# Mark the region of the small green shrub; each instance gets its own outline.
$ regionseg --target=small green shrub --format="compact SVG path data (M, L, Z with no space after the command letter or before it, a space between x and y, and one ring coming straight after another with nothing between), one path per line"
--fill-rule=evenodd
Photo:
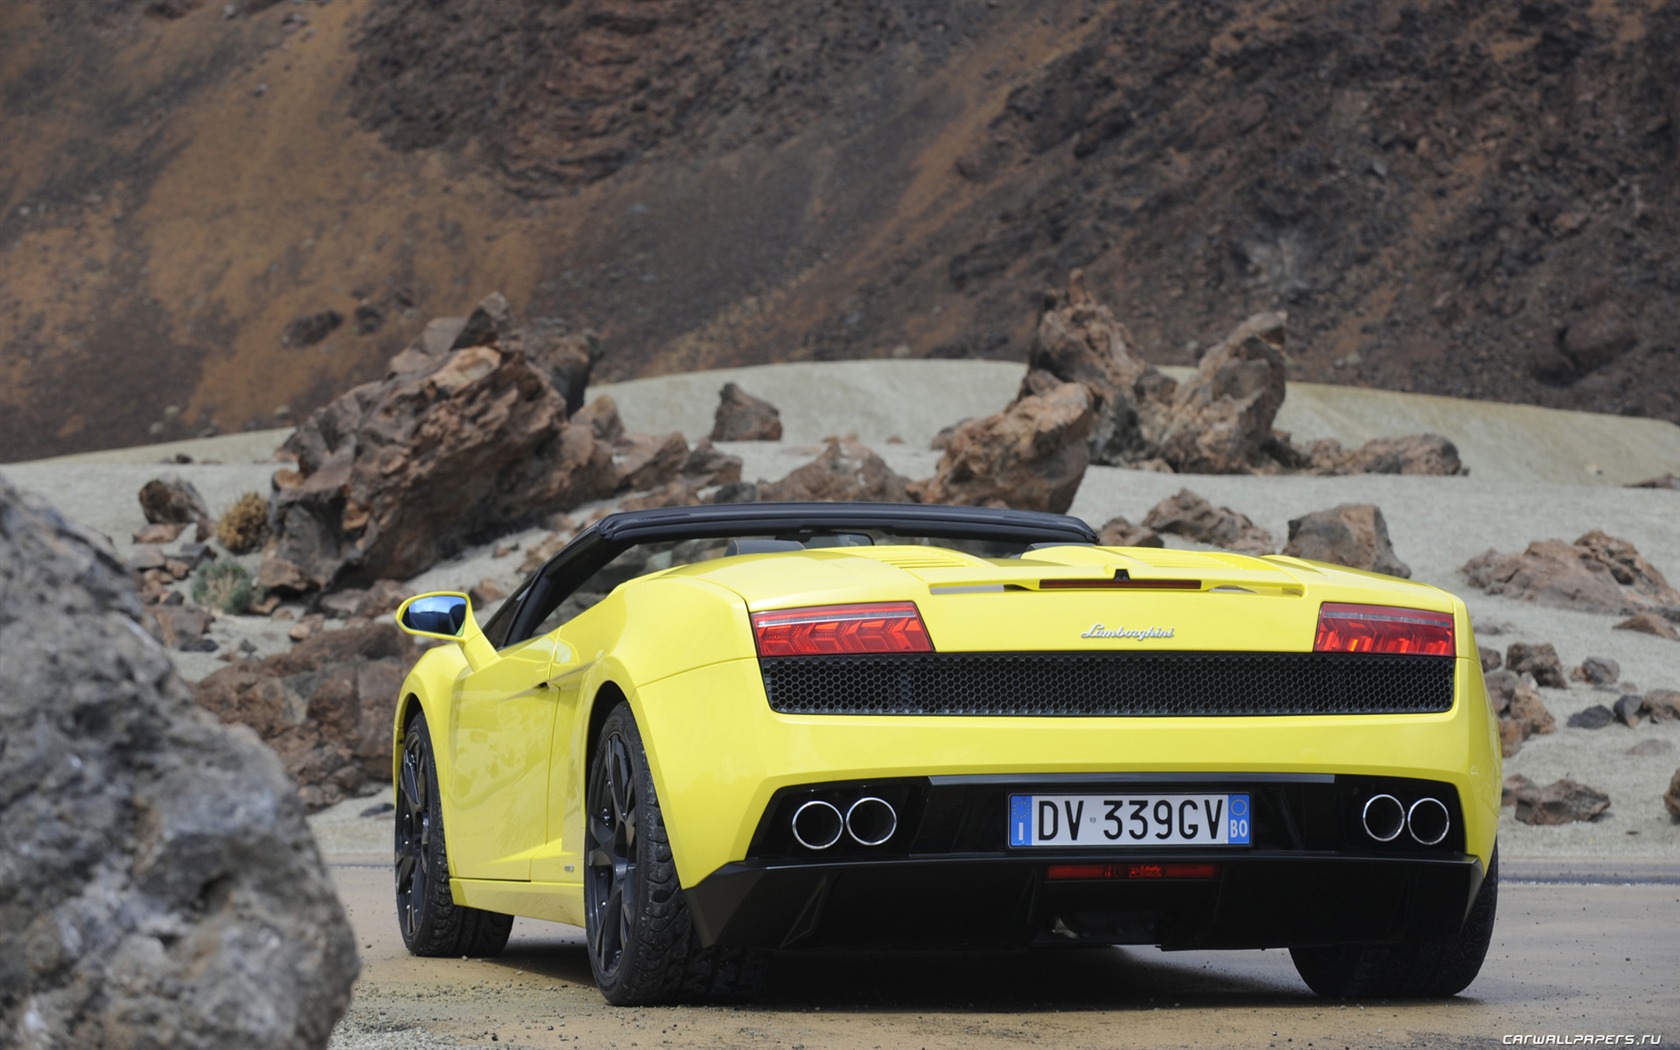
M206 566L196 575L192 590L194 601L200 606L214 609L225 614L238 615L246 613L254 602L261 600L260 588L255 585L246 569L234 561L215 561Z
M267 499L255 492L244 493L223 515L216 526L216 538L229 550L235 553L247 553L260 547L269 536L268 520L269 508Z

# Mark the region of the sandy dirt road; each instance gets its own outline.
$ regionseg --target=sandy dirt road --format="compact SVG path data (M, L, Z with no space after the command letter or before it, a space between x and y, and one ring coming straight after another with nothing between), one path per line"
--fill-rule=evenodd
M520 919L506 953L492 960L420 959L407 956L396 929L388 866L372 857L335 859L332 870L358 935L364 966L351 1010L336 1031L334 1050L409 1047L831 1047L855 1050L907 1047L1351 1047L1473 1047L1510 1045L1507 1036L1539 1037L1632 1036L1629 1042L1573 1045L1673 1045L1680 1040L1680 1002L1673 980L1680 967L1680 866L1670 862L1507 862L1494 943L1482 974L1465 995L1440 1003L1368 1002L1344 1005L1315 998L1299 980L1284 951L1161 953L1151 948L1061 950L1042 953L777 955L761 995L746 1007L613 1008L594 989L579 929Z

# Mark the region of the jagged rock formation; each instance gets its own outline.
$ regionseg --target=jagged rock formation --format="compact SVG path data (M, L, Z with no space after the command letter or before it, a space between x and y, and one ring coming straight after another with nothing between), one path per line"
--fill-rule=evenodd
M567 395L523 352L523 336L499 294L486 299L439 355L416 345L398 356L387 379L356 387L307 419L281 449L297 466L276 472L271 518L274 534L258 579L266 587L284 593L302 593L343 584L411 576L468 543L584 501L610 495L620 484L612 443L598 437L595 425L567 424Z

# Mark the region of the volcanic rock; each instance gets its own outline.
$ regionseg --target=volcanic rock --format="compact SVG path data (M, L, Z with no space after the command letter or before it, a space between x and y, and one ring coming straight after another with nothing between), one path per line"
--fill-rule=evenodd
M1537 792L1539 787L1529 778L1520 774L1513 774L1503 778L1501 806L1506 807L1514 806L1520 796Z
M1162 539L1158 534L1149 528L1132 524L1124 516L1117 516L1112 518L1098 529L1098 544L1104 546L1122 546L1160 548L1164 546Z
M355 388L312 415L282 447L298 464L274 474L274 536L258 577L263 586L289 594L383 578L408 578L480 537L519 526L547 513L611 494L618 484L611 445L598 439L592 426L566 425L564 401L545 375L519 354L488 346L473 346L446 354L433 370L397 376Z
M158 546L174 542L187 526L182 523L156 523L146 525L132 533L132 542L139 545Z
M1433 433L1389 438L1376 438L1353 450L1343 450L1338 443L1331 441L1315 443L1308 452L1311 472L1328 475L1379 474L1458 476L1470 473L1462 463L1455 445L1445 437Z
M1025 395L1000 413L963 423L953 434L932 478L910 484L911 497L925 503L995 506L1066 513L1082 480L1090 458L1087 442L1095 417L1089 391L1083 383L1063 383L1043 373L1034 373L1043 377L1042 392Z
M299 795L312 811L360 794L363 787L389 781L391 757L391 710L413 658L413 648L392 621L382 620L335 630L316 630L287 652L217 670L195 685L199 704L227 723L249 726L278 754L283 765L299 784Z
M281 346L299 348L313 345L321 342L342 324L344 317L336 310L328 309L314 313L300 316L286 325L281 336Z
M1370 504L1342 504L1330 510L1315 512L1289 522L1289 537L1282 554L1342 565L1406 578L1410 577L1410 568L1395 556L1380 508Z
M1629 614L1645 611L1654 606L1680 606L1680 593L1671 588L1658 570L1643 558L1631 544L1596 530L1579 537L1572 545L1555 539L1532 542L1521 555L1508 555L1489 550L1469 561L1462 569L1471 585L1493 594L1578 610Z
M1613 629L1634 631L1653 635L1671 640L1680 641L1680 630L1664 616L1654 612L1647 611L1638 613L1625 620L1614 625Z
M1110 465L1126 464L1156 455L1156 445L1144 430L1159 431L1165 408L1171 404L1173 381L1156 371L1133 352L1131 336L1107 306L1097 301L1086 289L1082 270L1071 271L1067 293L1051 292L1037 325L1028 356L1028 373L1016 400L1037 393L1032 376L1042 373L1064 382L1084 383L1091 398L1093 421L1089 438L1090 462ZM1140 406L1136 385L1147 374L1153 377L1145 386L1147 393ZM1146 405L1151 416L1146 424L1140 412ZM944 448L936 437L935 448Z
M0 480L0 678L0 742L0 869L0 1044L27 1050L52 1047L322 1048L347 1005L358 965L352 933L307 826L299 799L274 756L246 733L227 731L198 709L163 648L141 628L141 603L107 544Z
M714 426L710 434L711 441L747 441L751 440L780 441L783 432L778 410L769 402L747 393L731 381L720 389L720 402L715 412Z
M1664 805L1674 820L1680 821L1680 769L1677 769L1672 777L1668 787L1663 796Z
M1661 476L1652 478L1625 486L1632 488L1644 488L1680 490L1680 474L1671 472Z
M1645 713L1644 699L1638 694L1625 694L1617 699L1613 706L1613 713L1616 719L1626 726L1635 728Z
M1484 672L1500 669L1503 663L1503 657L1496 648L1485 646L1478 646L1479 661Z
M214 642L205 650L201 643L207 634L212 622L212 616L199 606L186 604L174 605L158 604L147 607L147 613L161 642L168 648L181 651L209 651L215 648Z
M1557 825L1578 821L1591 821L1600 817L1610 806L1610 797L1598 790L1566 778L1532 792L1519 792L1516 802L1515 816L1518 821L1533 825Z
M1605 728L1615 721L1615 716L1609 707L1600 704L1591 706L1569 716L1566 723L1568 727L1575 728L1593 730Z
M1620 667L1618 662L1606 657L1588 656L1582 664L1571 670L1571 678L1576 681L1586 682L1592 684L1610 684L1616 682L1620 675Z
M1642 701L1644 709L1654 722L1664 722L1680 720L1680 691L1669 689L1652 689L1643 694Z
M1188 489L1183 489L1151 509L1144 520L1145 527L1160 533L1171 533L1196 542L1249 554L1271 554L1275 545L1270 533L1260 528L1244 515L1227 508L1214 508L1209 501Z
M1272 424L1285 396L1284 328L1287 315L1267 312L1249 318L1202 358L1196 375L1178 387L1170 413L1158 439L1159 454L1179 472L1222 474L1249 473L1264 462L1262 448L1272 436Z
M478 303L457 332L447 347L445 354L477 346L495 346L510 352L518 352L524 350L522 335L510 304L501 292L491 292Z
M854 435L843 439L830 439L821 453L812 461L794 470L777 482L760 482L757 487L758 498L768 501L854 501L903 502L907 500L907 479L893 471L877 453L857 441Z
M1487 694L1496 714L1503 714L1508 711L1520 681L1519 677L1511 671L1503 669L1485 672L1484 677Z
M1522 742L1532 735L1554 733L1556 728L1555 719L1545 705L1532 675L1524 673L1518 681L1508 703L1498 717L1503 757L1511 757L1519 750Z
M689 460L690 449L682 433L673 432L662 436L640 433L625 433L614 445L613 462L618 478L617 490L621 492L640 492L658 488L673 481Z
M1572 321L1562 335L1562 347L1578 374L1586 374L1611 362L1631 349L1637 342L1637 335L1625 311L1614 302L1606 300Z
M322 596L317 604L323 613L335 618L368 620L392 613L414 592L403 583L395 580L377 580L367 588L347 588Z
M1532 675L1540 686L1555 688L1566 688L1568 684L1563 674L1561 662L1553 646L1549 642L1531 645L1514 641L1507 649L1505 665L1512 671L1520 675L1526 672Z
M594 368L604 355L604 348L597 333L587 328L574 332L562 319L545 317L530 319L520 332L524 353L531 363L546 373L551 383L564 399L568 416L573 415L584 406L586 390Z
M194 485L172 472L147 482L139 491L139 502L147 522L153 524L175 524L196 526L195 538L201 542L209 540L214 528L206 503Z

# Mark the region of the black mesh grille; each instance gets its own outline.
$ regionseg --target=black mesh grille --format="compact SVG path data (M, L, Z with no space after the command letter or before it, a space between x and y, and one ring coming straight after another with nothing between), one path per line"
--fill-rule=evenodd
M1092 716L1214 716L1419 713L1449 711L1453 702L1454 659L1442 657L1329 654L1180 652L1176 653L1051 653L868 655L775 658L760 661L771 709L790 714Z

